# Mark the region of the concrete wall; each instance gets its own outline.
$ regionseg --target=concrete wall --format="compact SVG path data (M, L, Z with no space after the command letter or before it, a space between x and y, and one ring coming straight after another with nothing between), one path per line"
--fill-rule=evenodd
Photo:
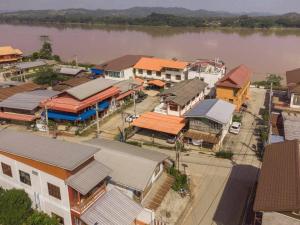
M110 71L107 71L108 75L105 73L105 78L119 81L126 80L127 80L134 77L133 68L131 67L129 68L128 68L124 70L120 71L120 77L118 77L110 76Z
M142 72L141 74L137 68L135 74L135 75L139 77L145 78L148 79L155 79L167 81L172 82L179 82L185 80L185 78L184 71L182 70L178 71L174 71L166 70L162 72L160 76L157 76L156 71L151 71L151 75L149 75L147 74L147 70L142 70ZM178 80L176 79L176 75L180 75L180 78L182 79ZM170 79L165 75L170 74L171 76L171 78Z
M300 96L293 93L291 95L290 107L293 108L300 108L300 104L295 104L295 102L296 98L300 98Z
M65 225L71 225L70 205L69 200L68 190L67 186L63 180L39 170L2 155L0 155L0 163L2 162L6 164L11 166L13 177L10 177L4 174L0 165L0 186L6 189L16 188L19 189L23 189L27 192L33 203L33 207L43 211L51 215L52 212L64 218ZM48 182L59 187L61 195L61 200L51 196L48 193ZM31 179L31 186L25 184L20 181L19 170L21 170L29 174Z

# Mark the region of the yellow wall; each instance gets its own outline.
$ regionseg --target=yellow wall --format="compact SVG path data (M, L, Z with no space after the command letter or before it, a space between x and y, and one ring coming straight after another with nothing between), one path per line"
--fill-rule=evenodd
M234 88L222 87L217 87L216 94L218 99L221 99L232 103L236 105L236 110L239 111L241 107L242 104L245 103L245 102L249 96L250 81L244 87L237 92L235 96L234 95ZM231 100L233 101L230 101Z

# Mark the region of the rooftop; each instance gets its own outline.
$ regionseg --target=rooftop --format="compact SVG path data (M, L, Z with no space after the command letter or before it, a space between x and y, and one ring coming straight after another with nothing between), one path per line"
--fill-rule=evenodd
M283 121L284 127L284 135L286 140L290 140L299 139L300 141L300 128L299 130L300 124L300 113L294 112L287 112L283 111L282 114Z
M59 83L53 87L53 90L60 91L64 91L73 87L75 87L85 83L91 80L87 77L75 77L70 79L66 81L64 81Z
M134 67L134 68L139 69L156 71L160 71L164 68L169 68L182 70L186 68L188 64L187 62L177 60L173 60L156 58L149 58L143 57L138 61Z
M61 69L60 67L59 73L61 74L70 75L74 76L77 75L82 72L85 71L83 68L78 68L66 67L62 67Z
M167 96L166 101L171 101L181 106L184 106L190 101L194 98L198 96L202 91L203 93L208 84L204 82L199 79L196 78L191 80L186 80L175 84L175 85L170 88L163 91L160 95L164 95Z
M222 79L220 79L216 85L220 87L224 87L235 88L239 89L244 87L247 83L251 81L252 73L252 72L249 68L244 65L240 65L227 73Z
M299 145L298 141L294 140L292 141L287 141L268 145L265 150L263 161L259 178L254 206L254 211L273 212L288 212L294 211L298 212L300 209L300 191L299 156L300 158L299 149Z
M132 67L143 57L147 57L149 56L137 55L124 55L124 56L108 61L96 66L97 69L100 69L108 71L121 71Z
M221 124L226 124L230 121L235 110L235 105L232 104L222 100L214 99L206 99L196 104L192 109L185 113L184 117L203 117L214 121Z
M3 46L1 47L0 45L0 56L9 55L20 55L24 54L18 49L15 49L10 46Z
M35 109L39 106L40 102L46 100L59 94L59 92L50 90L34 90L36 91L18 93L8 98L1 102L0 103L0 107L8 108L13 109L30 110L30 111Z
M119 184L139 190L143 191L146 187L154 172L158 164L168 158L168 156L164 154L149 150L144 150L139 147L120 142L102 139L94 139L88 142L93 145L98 146L101 150L95 154L95 159L100 162L112 169L111 176L113 181Z
M61 168L66 170L71 171L75 169L83 163L94 156L94 154L100 150L96 147L87 146L82 144L68 142L54 139L46 137L39 136L32 134L23 132L19 132L6 129L0 131L0 151L37 161L43 163Z
M115 81L107 79L102 78L98 78L98 79L93 80L67 90L66 92L70 95L74 97L79 100L82 100L92 96L113 86L117 81Z
M133 80L123 80L125 81L121 81L115 84L114 87L116 87L120 90L120 94L121 94L125 92L129 91L139 86L141 86L141 83L137 81Z
M292 84L296 84L300 83L300 68L296 68L298 69L291 70L286 72L286 81L288 86Z
M21 62L16 64L16 68L21 70L33 68L47 65L47 63L41 60L36 60L38 61L25 62Z
M23 84L11 87L3 88L0 89L0 101L4 101L3 100L18 93L29 91L38 90L36 89L41 89L41 86L33 83L25 83Z

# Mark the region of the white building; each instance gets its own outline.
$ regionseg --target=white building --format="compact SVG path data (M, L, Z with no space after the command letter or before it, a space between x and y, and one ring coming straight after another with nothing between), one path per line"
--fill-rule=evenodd
M169 115L178 116L182 116L195 105L195 104L204 99L205 95L205 92L207 88L207 84L199 79L195 78L197 79L188 80L178 83L168 89L165 90L160 94L161 98L161 103L154 110L155 112L164 114Z
M215 84L224 76L226 72L226 68L224 63L217 60L213 61L209 60L198 60L190 65L188 71L188 79L191 79L198 78L208 84L208 87L205 94L210 96L214 96L215 92Z

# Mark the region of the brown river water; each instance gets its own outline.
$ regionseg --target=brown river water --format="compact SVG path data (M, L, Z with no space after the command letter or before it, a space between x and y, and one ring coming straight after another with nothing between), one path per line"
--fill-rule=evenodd
M92 63L96 64L125 54L137 54L154 55L160 57L172 58L174 57L185 60L203 59L210 58L208 59L218 58L224 61L231 68L240 64L245 64L251 68L255 74L254 79L262 79L267 73L276 73L282 75L288 70L300 67L300 30L278 30L274 31L241 29L241 30L174 28L133 27L128 28L120 27L62 26L50 26L14 25L0 24L0 45L11 45L22 50L25 54L29 54L41 47L41 40L40 36L48 35L52 43L53 47L54 53L60 55L64 60L71 61L77 57L79 62Z

